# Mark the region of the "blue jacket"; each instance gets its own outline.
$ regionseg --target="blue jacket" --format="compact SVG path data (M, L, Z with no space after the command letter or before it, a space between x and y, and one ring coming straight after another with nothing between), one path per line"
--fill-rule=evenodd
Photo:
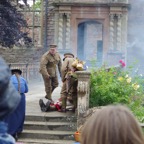
M0 121L0 144L15 144L15 140L12 136L7 133L7 128L8 130L7 125L7 124L3 122Z
M29 92L28 91L28 86L26 80L21 76L19 76L20 82L20 92L18 89L18 81L16 75L14 75L16 74L12 75L10 79L14 85L17 91L19 91L21 94Z

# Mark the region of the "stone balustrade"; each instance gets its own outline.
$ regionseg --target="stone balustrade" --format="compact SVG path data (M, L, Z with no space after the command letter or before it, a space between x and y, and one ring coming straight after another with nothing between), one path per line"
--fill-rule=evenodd
M78 127L84 123L83 118L86 112L89 108L89 102L90 86L90 75L91 73L87 71L78 71L76 72L78 79L78 88L77 86L78 92L78 99L77 114L77 127Z

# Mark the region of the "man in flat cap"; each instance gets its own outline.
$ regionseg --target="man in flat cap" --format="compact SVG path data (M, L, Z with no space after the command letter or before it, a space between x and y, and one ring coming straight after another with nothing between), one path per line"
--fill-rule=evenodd
M44 82L46 94L45 98L53 102L52 97L51 99L51 95L53 91L57 86L58 88L58 81L57 68L58 66L59 73L61 77L61 68L62 64L60 56L58 52L57 51L57 45L55 44L51 44L49 47L49 51L48 51L42 55L40 63L40 72L42 75Z
M61 76L63 84L61 92L62 103L62 107L61 110L58 111L62 112L66 112L66 103L68 98L70 98L69 100L72 102L73 106L73 112L76 109L77 105L77 79L73 78L71 74L75 72L76 68L73 67L72 64L75 60L74 55L71 53L65 53L64 56L62 67L62 78Z

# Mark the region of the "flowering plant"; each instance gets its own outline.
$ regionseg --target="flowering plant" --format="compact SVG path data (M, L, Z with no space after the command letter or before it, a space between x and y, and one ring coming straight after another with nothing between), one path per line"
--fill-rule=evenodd
M140 109L143 109L144 111L144 107L142 107L142 99L144 98L143 94L144 92L142 82L143 84L144 80L137 77L131 77L129 73L130 72L124 71L122 69L124 65L123 63L123 66L118 68L111 68L108 70L107 71L105 67L102 67L96 71L93 69L91 73L91 77L90 82L91 82L90 91L90 107L98 106L102 106L110 104L114 104L119 103L124 104L130 107L135 114L137 113L138 117L142 117L142 113L140 113Z
M120 60L119 62L123 68L124 67L126 66L126 65L124 61L122 60Z

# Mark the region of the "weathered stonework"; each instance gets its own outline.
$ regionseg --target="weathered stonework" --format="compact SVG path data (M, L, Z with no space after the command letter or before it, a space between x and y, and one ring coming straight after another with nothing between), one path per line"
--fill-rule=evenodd
M32 63L39 62L40 60L41 55L44 53L44 50L40 48L41 49L35 49L27 48L21 49L23 48L19 49L12 49L4 48L0 48L0 53L2 54L1 56L5 59L7 63Z
M31 61L36 59L38 60L40 54L47 50L50 43L55 43L59 45L59 50L62 55L66 51L72 51L75 55L79 57L78 52L79 51L78 46L78 32L77 32L79 24L84 23L91 20L102 24L103 28L102 35L103 35L102 39L103 43L102 60L103 64L105 62L110 65L114 65L118 63L119 59L122 59L126 62L124 63L131 62L134 56L139 57L138 55L143 53L140 47L144 44L141 44L142 40L138 41L140 46L136 46L129 48L127 44L127 38L128 40L128 43L131 47L131 43L135 43L137 36L141 33L144 28L143 23L143 19L142 11L140 11L142 4L141 0L136 1L134 0L129 1L127 0L72 0L74 1L68 0L48 0L47 23L47 37L46 34L46 19L45 2L44 0L43 15L43 27L42 29L44 37L41 40L43 44L41 47L41 49L45 48L45 50L38 50L40 52L37 52L37 48L33 51L34 54L29 55L29 48L24 53L25 57L18 58L17 50L10 50L11 55L7 51L7 55L5 50L0 49L0 52L3 57L6 57L7 61L12 61L16 62L20 60L21 61ZM60 14L66 14L66 20L64 28L65 32L61 33L60 27L62 23L60 19ZM97 57L97 50L95 45L95 51L94 56ZM47 42L47 48L45 45L45 38ZM131 8L128 9L130 2ZM136 52L135 49L139 49ZM87 53L84 54L87 55ZM127 27L128 24L128 29ZM128 38L127 37L128 33ZM90 48L85 48L88 49ZM128 48L128 53L127 51Z
M85 3L83 2L90 3L96 3L94 2L101 3L113 3L117 2L122 3L126 3L129 1L127 0L57 0L57 2L72 2L73 3L78 2Z
M102 63L106 63L109 65L116 65L120 59L122 59L126 62L126 48L127 34L123 32L127 29L127 13L128 1L126 0L105 0L101 1L97 0L77 0L73 1L67 0L63 0L59 1L54 1L54 6L57 8L55 20L56 22L56 18L59 18L59 22L55 25L56 30L54 38L55 40L58 44L59 51L62 52L68 50L72 52L78 57L81 57L78 53L79 49L78 42L79 42L78 31L79 25L82 23L95 22L93 26L97 28L92 30L92 26L91 29L92 33L88 34L88 25L87 28L87 33L85 30L86 36L85 34L84 46L80 48L83 49L84 53L83 57L85 61L89 61L91 59L96 58L97 60L98 54L98 48L97 41L102 41ZM98 33L94 33L98 27L96 23L101 24L102 24L102 30L101 28L102 37L96 38L98 35ZM113 56L119 58L115 61L114 62ZM121 57L117 57L117 53L121 53ZM66 23L64 20L64 15L66 15ZM88 53L91 53L89 58Z
M78 71L76 72L78 79L78 88L77 86L78 92L78 99L77 114L77 127L78 127L83 124L83 121L82 120L85 113L89 108L89 102L90 86L90 72L84 71Z

